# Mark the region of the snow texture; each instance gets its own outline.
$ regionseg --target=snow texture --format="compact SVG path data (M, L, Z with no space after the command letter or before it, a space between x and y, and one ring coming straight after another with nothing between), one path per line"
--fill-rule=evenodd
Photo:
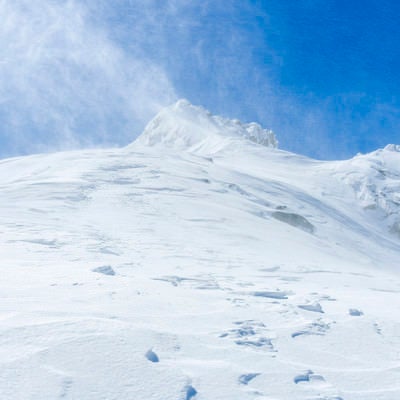
M244 124L212 115L203 109L182 101L162 111L148 126L140 138L124 149L86 150L0 160L0 244L1 248L0 313L0 398L10 400L78 399L83 400L151 399L155 400L200 399L239 400L265 399L294 400L391 400L400 398L399 320L400 296L399 260L400 252L400 150L394 145L344 161L322 162L279 150L273 133L254 124Z
M237 120L231 120L213 115L202 107L192 105L186 100L179 100L177 103L163 110L148 124L143 133L135 142L134 146L141 144L147 146L165 146L179 150L188 150L196 152L201 152L214 153L221 150L236 140L248 140L269 147L277 147L278 143L274 133L270 130L263 129L259 124L255 123L244 124Z
M96 272L97 272L102 274L111 276L115 275L115 273L114 269L110 266L101 266L96 268L95 268L91 271Z

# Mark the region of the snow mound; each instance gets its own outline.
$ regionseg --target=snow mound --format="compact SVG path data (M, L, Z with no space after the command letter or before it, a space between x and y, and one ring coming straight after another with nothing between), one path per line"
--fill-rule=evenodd
M389 144L384 148L365 155L359 155L350 160L342 162L339 169L342 180L353 188L356 197L364 209L376 213L377 217L386 224L390 232L400 237L400 145Z
M161 145L179 150L188 150L193 152L210 153L215 153L225 148L234 141L243 140L250 141L268 147L276 148L278 143L274 134L271 130L263 129L258 123L242 123L236 119L231 120L218 116L213 115L208 111L201 107L193 105L186 100L180 100L174 104L160 111L153 120L149 122L144 131L134 143L134 145L155 146Z
M396 152L400 152L400 145L392 144L388 144L384 149L384 150Z

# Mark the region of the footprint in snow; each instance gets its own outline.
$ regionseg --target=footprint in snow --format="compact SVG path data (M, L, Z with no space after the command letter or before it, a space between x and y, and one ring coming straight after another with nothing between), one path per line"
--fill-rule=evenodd
M297 384L301 383L302 382L307 382L320 383L325 382L325 380L321 375L317 375L311 370L309 370L304 373L296 376L294 378L294 383Z
M377 334L382 335L382 330L378 324L379 323L374 323L373 325L374 329Z
M240 346L244 346L256 348L263 348L267 350L272 352L276 352L273 344L272 339L266 336L267 330L264 323L259 321L249 320L245 321L238 321L233 323L238 326L237 327L221 334L219 337L222 338L226 338L228 337L233 339L235 344Z
M240 384L244 385L248 385L250 381L251 381L255 378L261 374L259 373L251 373L247 374L240 375L238 380Z
M159 362L159 358L157 354L151 349L150 349L146 352L145 356L150 362L157 363Z
M296 385L308 385L319 392L319 396L321 396L321 389L327 392L327 394L322 394L323 397L318 397L319 400L343 400L343 398L334 393L335 389L328 383L322 375L316 374L311 370L308 370L301 374L295 376L293 380Z
M295 337L306 335L304 336L310 335L314 335L321 336L325 335L330 328L331 323L326 322L320 318L321 319L319 319L308 324L299 330L291 334L292 338L297 338Z
M354 316L362 316L363 314L363 312L357 309L349 309L349 315Z
M196 396L197 395L197 391L193 386L189 385L184 388L185 400L190 400Z
M69 378L67 378L63 380L61 389L60 398L64 398L67 397L73 384L73 381Z

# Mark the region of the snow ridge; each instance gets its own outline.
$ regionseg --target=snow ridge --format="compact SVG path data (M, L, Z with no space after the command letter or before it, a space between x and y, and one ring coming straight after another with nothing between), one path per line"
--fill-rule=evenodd
M376 214L377 218L385 224L390 232L400 238L400 145L389 144L384 148L365 155L359 155L349 160L343 161L338 169L341 179L353 188L356 197L364 209Z
M150 146L163 146L181 150L188 150L192 152L209 153L215 153L225 148L235 141L248 141L268 147L275 148L279 145L274 133L270 130L264 129L257 123L243 123L236 119L232 120L218 116L213 115L203 107L191 105L187 100L180 100L174 104L160 111L157 115L146 127L143 133L134 143L135 146L139 145Z
M385 146L384 150L396 152L400 152L400 145L392 144L387 144L389 145Z

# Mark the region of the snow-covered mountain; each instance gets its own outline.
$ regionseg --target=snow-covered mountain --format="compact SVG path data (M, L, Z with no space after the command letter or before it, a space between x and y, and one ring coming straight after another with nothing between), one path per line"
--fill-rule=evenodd
M139 145L163 147L172 148L176 150L184 150L201 154L211 154L237 143L241 146L245 146L246 140L269 147L277 147L278 143L274 134L271 130L265 130L257 123L243 124L238 120L231 120L213 115L208 111L201 107L191 105L188 101L182 99L175 104L163 110L148 124L143 133L130 147L135 147Z
M3 399L62 399L97 400L126 399L199 400L203 399L336 400L392 400L400 398L400 147L395 145L344 161L322 162L277 149L275 134L256 125L220 118L183 100L159 113L135 142L123 149L77 151L0 160L0 230L2 265L0 285L0 392Z

